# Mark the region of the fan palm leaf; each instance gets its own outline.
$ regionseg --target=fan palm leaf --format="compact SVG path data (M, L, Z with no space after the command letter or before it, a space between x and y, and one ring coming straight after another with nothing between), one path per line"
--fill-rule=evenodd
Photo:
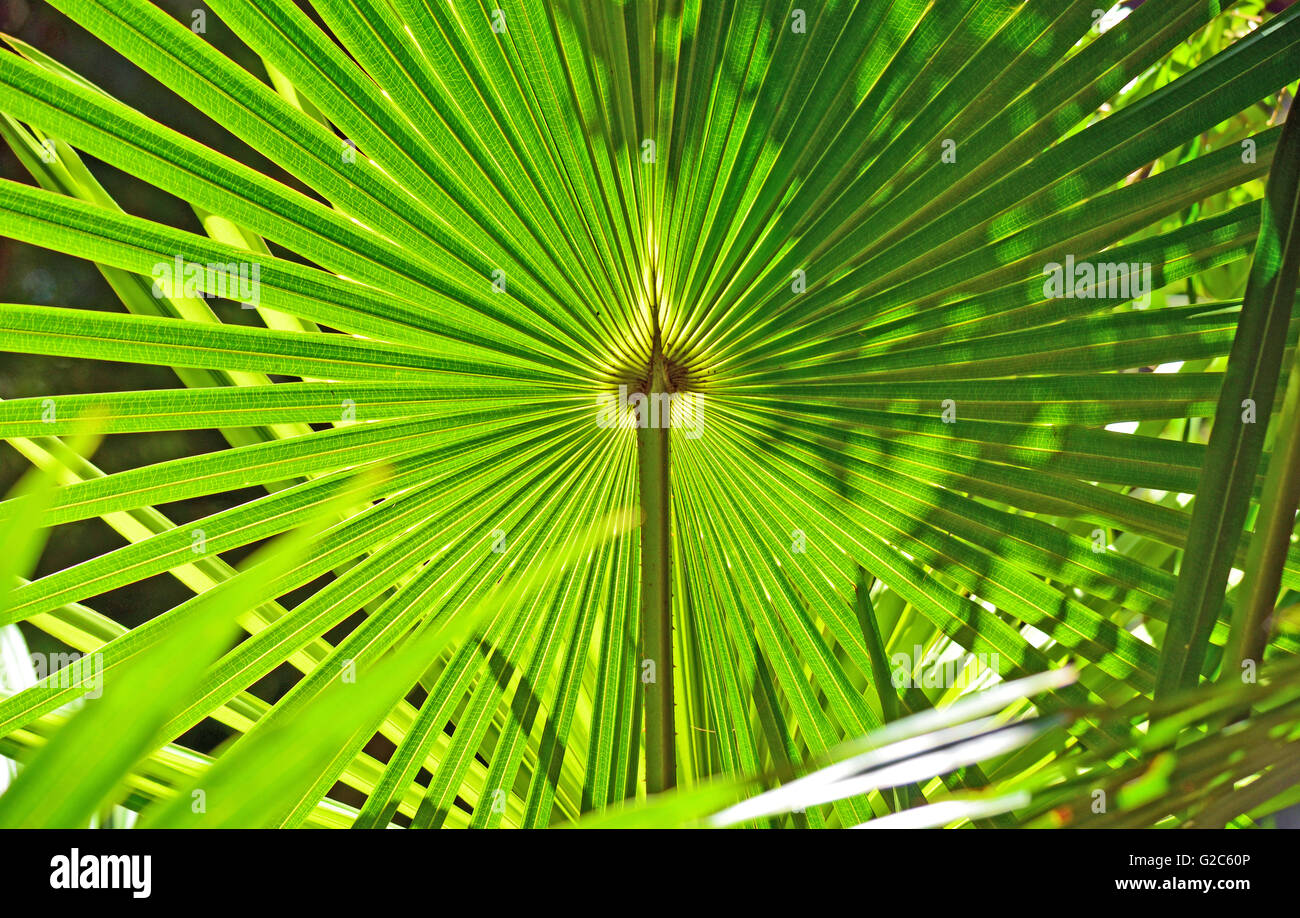
M146 0L54 0L50 3L222 131L224 153L150 116L17 37L0 59L0 132L33 181L0 180L0 236L94 262L121 303L0 304L0 351L174 368L180 387L14 398L0 403L0 435L59 483L31 524L51 528L101 518L122 537L118 548L14 585L0 614L102 658L107 689L161 724L114 759L63 809L24 806L53 773L6 797L16 824L73 824L113 802L142 812L144 825L548 826L681 785L677 807L709 806L832 760L847 742L997 683L1073 668L1001 703L974 753L811 799L800 813L752 806L757 824L858 825L916 803L915 823L1033 821L1090 781L1122 782L1154 757L1134 728L1244 661L1284 673L1297 637L1263 626L1280 590L1300 590L1292 442L1268 435L1293 421L1294 399L1275 398L1295 345L1297 132L1279 123L1300 72L1300 7L1269 15L1256 3L1154 0L1099 23L1090 3L993 0L781 3L357 0L213 0L188 23ZM64 709L83 689L53 675L0 697L0 751L42 770L39 749L113 724ZM228 448L102 471L64 438L219 429ZM1257 789L1196 812L1218 824L1283 803L1291 781L1252 715L1235 735L1258 751L1233 778ZM176 621L202 631L217 595L241 637L210 658L195 650L164 702L140 668L167 655ZM196 596L131 629L94 610L97 597L162 574ZM188 229L126 212L96 176L105 164L191 206ZM267 548L269 562L238 571L229 558L323 518L309 551ZM187 731L215 721L232 736L213 756L186 746ZM1114 818L1149 825L1189 810L1132 805ZM180 522L167 504L221 497L223 509ZM287 664L293 685L270 700L254 686ZM1233 569L1246 570L1249 599L1234 626ZM946 804L996 785L1006 806ZM1229 695L1235 718L1264 697ZM926 681L953 660L963 678ZM1045 759L1058 782L1030 780Z

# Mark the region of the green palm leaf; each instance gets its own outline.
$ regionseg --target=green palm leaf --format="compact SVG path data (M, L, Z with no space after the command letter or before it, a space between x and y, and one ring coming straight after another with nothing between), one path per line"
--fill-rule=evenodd
M58 485L45 500L0 502L0 522L59 534L102 519L117 541L54 570L0 570L0 624L103 659L106 699L68 718L78 688L55 672L0 696L0 753L19 762L0 822L76 825L119 803L153 826L496 826L701 824L729 805L726 824L820 826L1080 823L1091 788L1120 794L1104 824L1254 824L1293 800L1297 773L1279 762L1293 729L1295 634L1267 626L1282 595L1300 589L1289 351L1296 345L1296 125L1282 120L1300 73L1300 6L1268 14L1259 2L1151 1L1100 29L1090 7L1061 0L824 0L808 4L627 0L447 4L416 0L210 0L218 42L148 0L52 0L51 4L208 121L202 138L111 94L19 35L0 64L0 133L28 174L0 179L0 237L93 262L120 302L0 303L0 353L171 369L180 385L0 393L0 436ZM101 470L64 437L192 438L213 429L225 444ZM95 608L110 591L141 590L164 574L193 596L130 626ZM194 212L182 226L128 213L103 179L122 172ZM77 775L63 768L87 742L117 736L121 746ZM1224 771L1211 725L1227 726L1247 751ZM173 655L174 621L196 622L191 656ZM1168 775L1227 788L1219 799L1184 794ZM317 522L309 551L275 540ZM1242 658L1259 663L1259 685L1235 685ZM230 561L261 545L266 561L241 573ZM39 803L81 782L58 808Z

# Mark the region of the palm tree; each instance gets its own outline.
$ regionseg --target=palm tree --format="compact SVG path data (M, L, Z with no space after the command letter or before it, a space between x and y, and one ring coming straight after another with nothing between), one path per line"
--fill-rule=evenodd
M0 402L0 432L35 468L1 509L3 625L23 622L75 651L75 661L11 682L0 703L0 752L22 763L0 803L3 825L81 825L119 804L149 826L541 826L584 818L611 824L1170 824L1256 825L1297 799L1300 684L1288 609L1300 585L1300 555L1291 545L1298 485L1294 346L1300 130L1284 119L1300 70L1300 7L1165 0L1101 10L1066 0L875 0L856 2L215 0L181 18L144 0L53 0L51 4L229 134L242 155L229 157L118 100L44 51L13 37L0 65L0 133L36 183L0 181L0 235L95 262L126 311L102 302L0 305L0 350L174 368L181 387L27 397ZM228 447L113 472L91 463L98 436L219 429ZM127 214L100 182L104 163L192 206L195 231ZM96 597L166 574L194 596L132 628L94 609ZM96 518L122 536L109 552L32 577L47 530ZM225 508L183 521L159 506L229 493ZM231 736L216 752L194 749L186 734L216 722ZM293 684L277 698L253 687L288 666Z

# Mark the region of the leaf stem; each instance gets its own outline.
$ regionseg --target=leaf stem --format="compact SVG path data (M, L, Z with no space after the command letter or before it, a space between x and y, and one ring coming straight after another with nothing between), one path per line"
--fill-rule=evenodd
M1224 377L1195 500L1157 673L1154 697L1159 701L1196 686L1202 673L1210 635L1224 600L1229 573L1241 539L1281 372L1300 265L1300 122L1288 117L1274 153L1261 210L1261 222L1240 316ZM1242 409L1249 407L1260 422L1254 424Z
M1260 508L1248 550L1247 559L1233 612L1232 623L1220 678L1240 678L1246 661L1260 665L1270 633L1270 621L1277 599L1300 498L1300 432L1296 429L1300 418L1300 365L1293 365L1288 377L1283 409L1277 420L1276 435L1260 500Z
M656 326L648 388L637 430L637 454L640 502L642 511L641 554L642 683L644 688L646 783L648 793L659 793L676 785L671 584L670 434L666 401L657 397L670 391L658 331Z

